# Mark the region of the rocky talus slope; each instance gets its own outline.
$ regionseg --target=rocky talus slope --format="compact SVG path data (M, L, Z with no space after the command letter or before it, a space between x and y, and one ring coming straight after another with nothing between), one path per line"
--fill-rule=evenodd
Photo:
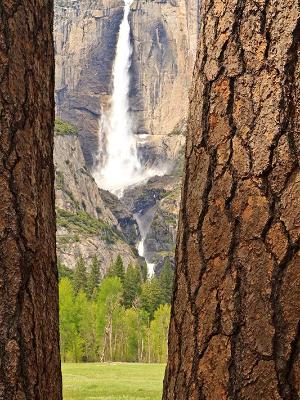
M58 258L70 268L74 268L77 258L81 255L88 264L95 254L100 261L103 274L117 255L121 254L126 266L130 263L138 263L137 253L132 244L136 243L139 233L132 215L114 199L110 209L105 201L106 197L100 191L86 166L78 138L74 132L67 131L63 134L56 132L55 139L55 151L54 155L56 170L56 199L57 221L57 242ZM132 240L127 240L127 232L122 231L122 219L125 215L128 225L134 226L131 235ZM119 206L119 212L114 214L115 208Z
M138 256L137 248L142 236L136 221L142 222L141 227L145 226L147 231L142 233L145 237L145 256L149 262L155 264L158 273L166 258L173 262L180 197L180 175L182 168L182 146L174 150L173 159L169 159L173 166L168 175L154 177L137 186L129 187L120 200L110 192L98 188L89 170L86 166L76 130L72 125L60 121L63 131L59 131L58 123L55 138L56 193L57 227L57 243L58 257L68 268L74 268L77 258L82 255L88 266L94 254L100 259L103 274L119 253L122 257L126 267L129 263L140 264L145 261Z

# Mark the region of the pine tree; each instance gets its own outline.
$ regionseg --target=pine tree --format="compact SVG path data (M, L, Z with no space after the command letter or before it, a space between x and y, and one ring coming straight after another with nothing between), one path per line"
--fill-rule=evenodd
M127 269L125 275L123 287L124 287L123 301L124 307L129 308L133 306L135 301L140 294L141 292L142 277L139 269L130 264Z
M161 298L162 304L169 304L171 303L173 287L173 282L174 274L169 258L167 258L164 263L159 279L160 284L161 288Z
M69 278L71 281L73 278L73 271L70 269L64 264L62 262L59 258L57 261L58 274L59 280L60 280L65 277Z
M157 277L153 277L152 279L145 282L142 286L142 290L140 298L141 306L143 309L149 313L151 320L153 317L154 313L159 306L162 302L161 295L161 289L159 281Z
M75 270L74 273L74 291L76 295L80 290L81 290L85 292L87 291L87 275L86 266L82 257L83 256L80 256L76 264Z
M299 230L300 200L299 135L300 61L299 55L300 11L298 1L232 1L202 0L201 5L201 28L187 128L186 161L176 254L176 273L170 326L168 363L164 384L163 400L213 400L217 399L228 400L295 400L300 398L299 320L300 316L300 243Z
M148 278L148 270L146 262L145 262L140 266L141 274L141 275L143 282L146 282Z
M116 260L111 266L108 272L107 276L110 277L119 277L122 283L124 282L125 274L125 269L122 258L119 254Z
M34 2L28 0L14 1L0 0L0 7L0 188L0 368L0 398L6 400L19 399L62 400L61 372L59 348L58 295L55 241L55 216L53 148L54 88L53 5L54 0L41 0Z
M92 260L92 263L90 272L88 276L87 285L87 293L89 297L90 298L94 297L95 294L100 283L100 264L98 259L95 255Z

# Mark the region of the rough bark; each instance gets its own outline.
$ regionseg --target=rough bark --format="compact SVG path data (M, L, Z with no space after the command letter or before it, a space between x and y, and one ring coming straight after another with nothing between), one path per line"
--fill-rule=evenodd
M300 212L300 174L299 95L300 75L299 42L300 31L299 4L294 0L226 0L203 0L202 5L202 25L191 99L186 155L186 165L177 248L177 266L169 338L169 357L164 386L164 400L219 399L259 399L300 399L300 256L299 252Z
M0 400L58 400L62 398L59 347L57 278L55 242L54 171L52 157L53 148L54 90L54 62L52 32L53 5L52 0L1 0L0 5L0 213Z

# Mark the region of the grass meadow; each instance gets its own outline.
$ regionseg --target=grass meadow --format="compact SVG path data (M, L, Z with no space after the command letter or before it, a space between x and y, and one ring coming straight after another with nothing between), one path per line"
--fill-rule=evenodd
M165 365L163 364L142 364L120 363L107 363L103 364L91 363L79 363L77 364L67 363L62 365L63 377L63 384L64 400L160 400L162 393L162 387Z

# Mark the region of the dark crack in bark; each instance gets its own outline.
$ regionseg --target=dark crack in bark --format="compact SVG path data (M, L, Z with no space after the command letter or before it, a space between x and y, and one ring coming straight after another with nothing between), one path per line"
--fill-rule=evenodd
M299 252L300 190L299 151L300 139L299 84L300 80L299 47L299 3L292 0L281 2L268 0L257 2L246 0L203 0L202 5L201 28L191 96L186 153L186 162L176 255L177 263L169 342L169 357L164 384L163 400L223 399L238 400L296 400L300 398L300 330L300 257Z

